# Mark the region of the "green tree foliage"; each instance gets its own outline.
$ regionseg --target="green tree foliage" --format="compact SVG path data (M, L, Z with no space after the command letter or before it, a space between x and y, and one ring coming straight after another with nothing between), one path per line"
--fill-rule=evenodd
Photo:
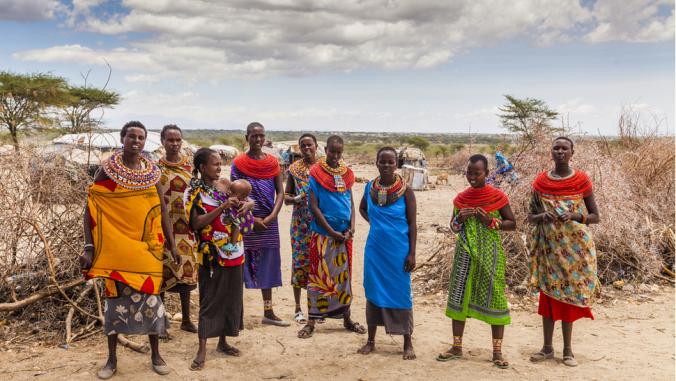
M429 147L430 143L426 138L419 136L410 136L406 138L406 143L407 143L420 149L424 151Z
M531 144L538 138L549 135L561 130L562 129L551 126L551 121L556 119L559 114L555 111L549 108L544 101L530 98L520 99L510 95L505 95L507 102L503 106L499 108L500 112L499 117L503 127L514 133L518 134L524 140L526 144Z
M45 117L45 113L48 108L61 106L67 102L70 97L68 92L67 83L63 78L44 73L26 74L17 74L2 70L0 74L0 126L8 128L15 150L19 151L18 130L39 124Z
M119 103L120 99L119 94L114 91L85 86L75 87L69 86L68 91L70 95L68 102L64 104L61 108L66 124L74 132L80 132L89 131L99 125L100 119L92 118L92 112L98 109L111 108Z

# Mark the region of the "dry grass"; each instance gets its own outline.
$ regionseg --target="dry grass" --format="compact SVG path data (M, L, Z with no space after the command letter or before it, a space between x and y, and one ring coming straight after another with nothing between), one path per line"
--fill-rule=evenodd
M637 128L638 119L635 115L625 113L620 120L620 138L615 140L577 138L572 166L586 171L593 181L595 197L599 208L602 223L591 226L597 251L599 278L605 284L620 279L639 282L650 282L660 278L673 280L674 252L674 137L659 137L654 131ZM526 243L531 231L526 219L530 195L530 185L538 173L551 167L550 152L551 136L542 141L533 149L526 151L513 163L521 179L517 184L505 184L502 189L508 194L512 208L517 218L518 228L516 232L503 234L503 241L507 254L506 276L508 285L513 287L522 286L528 273L528 251ZM427 282L432 280L436 287L426 287L430 292L446 288L454 250L455 240L442 236L439 240L439 251L417 275L418 281ZM449 164L451 170L461 169L465 164L470 152L457 152Z

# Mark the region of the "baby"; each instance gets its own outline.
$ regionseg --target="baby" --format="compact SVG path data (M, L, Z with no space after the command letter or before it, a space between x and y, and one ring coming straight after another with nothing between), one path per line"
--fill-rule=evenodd
M242 216L238 216L238 210L242 202L247 200L251 192L252 188L250 183L243 179L233 181L229 184L228 195L230 199L235 198L235 204L225 212L222 217L224 225L231 225L231 232L229 242L222 247L222 250L226 252L236 252L239 250L237 244L241 233L245 234L251 231L253 227L254 219L252 212L248 212Z

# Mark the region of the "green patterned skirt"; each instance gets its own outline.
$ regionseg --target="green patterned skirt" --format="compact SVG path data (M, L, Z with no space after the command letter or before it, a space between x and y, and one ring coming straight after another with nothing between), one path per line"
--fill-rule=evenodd
M505 257L498 231L489 229L482 223L474 217L470 217L463 225L462 229L457 236L455 253L451 275L446 313L449 318L462 321L469 317L481 320L492 325L508 325L511 321L507 300L505 294ZM489 214L499 218L499 213L496 211Z

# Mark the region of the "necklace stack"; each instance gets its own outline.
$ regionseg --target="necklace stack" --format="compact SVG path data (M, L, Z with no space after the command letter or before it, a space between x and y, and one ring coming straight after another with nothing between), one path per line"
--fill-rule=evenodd
M376 195L376 201L379 206L386 206L388 203L388 197L390 198L391 202L395 201L404 194L405 190L405 186L404 182L402 178L399 174L395 174L395 178L394 182L390 185L386 186L381 185L381 177L379 176L373 181L372 188Z
M226 202L229 198L227 194L218 190L214 187L206 184L202 179L196 178L191 179L191 187L194 189L200 188L206 194L220 205Z
M189 159L187 155L181 155L178 162L172 162L168 161L165 157L160 158L160 163L165 166L170 167L181 167L188 163Z
M309 170L313 164L308 165L305 159L300 159L292 164L289 168L289 170L293 176L304 181L307 181L309 177Z
M135 190L146 189L156 185L160 178L161 172L157 165L148 157L144 154L139 155L141 169L131 169L124 164L122 157L122 150L118 150L107 160L103 163L102 167L107 176L118 185L124 188Z
M338 167L334 168L328 165L325 158L324 158L319 161L321 168L328 173L333 176L336 190L339 192L346 192L346 185L343 176L347 171L347 167L344 161L340 160L338 164Z

